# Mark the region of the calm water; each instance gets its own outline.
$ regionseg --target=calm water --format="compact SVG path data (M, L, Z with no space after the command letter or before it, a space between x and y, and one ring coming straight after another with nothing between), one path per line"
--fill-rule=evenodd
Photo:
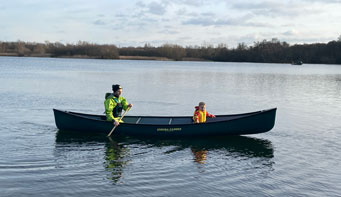
M70 59L0 57L0 196L102 196L106 195L135 196L341 196L341 66L333 65L312 65L294 66L281 64L186 62L86 60ZM111 141L102 136L77 136L59 132L55 126L52 110L54 108L90 113L103 114L104 93L110 92L112 83L120 83L124 89L123 94L134 106L129 115L192 115L195 105L200 101L205 101L209 112L215 114L240 113L278 107L276 123L274 129L267 133L252 136L183 140L169 140L122 138L114 137Z

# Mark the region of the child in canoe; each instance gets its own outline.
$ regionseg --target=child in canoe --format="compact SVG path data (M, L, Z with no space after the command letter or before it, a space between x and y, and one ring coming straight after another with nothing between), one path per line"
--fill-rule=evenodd
M214 115L207 112L206 109L206 104L204 102L200 102L198 106L195 107L195 110L193 115L193 119L194 123L205 123L206 121L206 117L215 118L215 116Z

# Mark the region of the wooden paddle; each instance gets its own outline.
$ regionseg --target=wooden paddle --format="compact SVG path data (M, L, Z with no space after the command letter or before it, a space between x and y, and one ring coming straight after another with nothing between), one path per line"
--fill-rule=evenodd
M124 113L120 118L118 121L120 122L128 111L130 110L130 107L128 107L126 111ZM107 136L108 137L112 136L111 135L118 125L116 127L116 124Z

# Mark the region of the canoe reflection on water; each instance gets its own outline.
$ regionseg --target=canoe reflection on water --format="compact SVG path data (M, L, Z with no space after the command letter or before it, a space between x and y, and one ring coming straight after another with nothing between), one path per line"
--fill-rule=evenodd
M273 162L271 160L274 156L274 152L272 144L269 140L254 138L255 137L235 136L211 137L207 138L179 139L166 140L162 139L157 139L129 137L119 137L107 138L102 135L86 135L86 136L74 133L58 131L56 137L56 144L81 143L95 143L104 144L105 148L105 159L104 163L106 170L110 172L110 179L115 183L121 178L124 168L134 157L139 155L130 152L135 151L137 147L160 148L171 147L162 154L170 154L175 152L189 149L192 153L192 160L200 165L204 165L209 157L210 152L222 152L222 154L231 156L233 158L258 158L266 165L271 167Z

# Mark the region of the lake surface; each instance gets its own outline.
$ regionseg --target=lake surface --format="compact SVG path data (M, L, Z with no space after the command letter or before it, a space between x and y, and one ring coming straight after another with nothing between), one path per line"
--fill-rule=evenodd
M132 61L40 58L0 57L0 196L103 196L107 195L132 196L328 196L341 196L341 65L312 65L294 66L286 64L192 62ZM112 83L120 83L123 87L123 96L134 105L129 115L192 115L195 107L201 100L207 103L207 111L214 114L229 114L249 112L278 107L275 127L268 133L246 136L200 139L180 139L176 140L140 139L124 137L114 137L110 140L102 136L71 136L58 130L55 125L52 108L89 113L103 114L104 108L103 104L105 92L110 92Z

